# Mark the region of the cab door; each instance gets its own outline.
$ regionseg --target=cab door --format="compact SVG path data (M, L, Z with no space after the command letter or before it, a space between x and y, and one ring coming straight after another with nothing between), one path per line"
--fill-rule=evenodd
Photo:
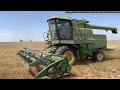
M60 41L61 40L72 40L73 29L72 28L72 24L70 20L65 20L59 19L57 22L58 33Z

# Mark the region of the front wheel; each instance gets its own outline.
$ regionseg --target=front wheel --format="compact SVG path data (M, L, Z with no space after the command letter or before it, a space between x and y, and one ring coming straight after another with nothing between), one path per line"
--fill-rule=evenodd
M75 63L76 59L76 51L67 47L68 46L61 46L63 47L59 47L56 52L56 54L63 55L65 55L70 65L73 65Z

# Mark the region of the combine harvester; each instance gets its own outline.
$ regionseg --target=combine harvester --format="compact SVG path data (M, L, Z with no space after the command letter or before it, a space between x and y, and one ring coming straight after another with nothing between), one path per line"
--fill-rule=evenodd
M41 79L44 77L45 79L45 77L53 79L61 77L65 75L69 75L71 71L71 65L75 64L75 61L78 60L83 60L93 58L93 60L102 61L106 58L105 57L104 51L108 50L107 47L107 40L106 35L93 34L92 28L93 29L107 30L105 31L111 30L112 32L113 33L117 33L117 28L112 27L100 26L99 26L88 24L90 22L84 19L80 20L79 20L68 18L58 17L60 16L55 16L47 20L49 27L48 33L46 33L47 35L47 39L46 41L48 45L47 49L46 47L43 52L35 50L33 50L25 48L19 51L18 51L17 55L21 58L20 60L27 68L32 75L33 75L34 79Z

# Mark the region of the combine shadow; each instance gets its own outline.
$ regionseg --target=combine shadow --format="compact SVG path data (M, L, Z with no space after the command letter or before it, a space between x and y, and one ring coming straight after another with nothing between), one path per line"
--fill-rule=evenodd
M73 66L78 65L87 65L93 63L97 63L99 61L95 61L91 59L87 59L83 61L82 61L79 59L78 58Z

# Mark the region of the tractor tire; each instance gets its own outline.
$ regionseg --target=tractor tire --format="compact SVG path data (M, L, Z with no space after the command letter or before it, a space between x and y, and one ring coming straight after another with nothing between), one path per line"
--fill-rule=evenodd
M65 55L67 58L70 65L76 64L75 63L75 62L77 58L76 51L73 49L69 48L66 46L62 46L58 48L55 53L59 55Z
M105 55L102 51L98 50L94 52L94 57L93 55L94 60L99 61L104 61L105 59Z

